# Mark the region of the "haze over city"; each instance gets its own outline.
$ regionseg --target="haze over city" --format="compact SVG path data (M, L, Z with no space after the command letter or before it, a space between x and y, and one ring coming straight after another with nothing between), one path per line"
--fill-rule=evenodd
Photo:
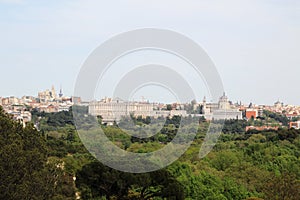
M223 81L225 91L233 101L252 102L259 104L273 104L277 99L287 104L299 105L300 94L297 90L300 59L300 29L299 16L300 2L295 0L281 1L190 1L159 1L143 2L135 0L127 1L114 1L103 3L99 1L62 1L58 4L51 2L41 2L21 0L0 0L0 53L0 62L2 73L0 84L0 96L13 96L34 95L54 84L57 89L62 85L64 94L72 95L75 81L81 66L92 51L99 45L114 35L137 28L151 27L167 29L176 31L189 37L203 47L215 64ZM201 84L202 80L196 80L192 77L186 77L194 85L199 85L199 100L208 93ZM161 93L153 90L135 95L138 97L143 96L152 100L161 98ZM133 64L132 60L140 59L138 54L131 59L123 60L123 64L127 63L128 69ZM160 61L181 66L170 58L161 56ZM172 96L167 95L163 100L173 102ZM118 74L120 67L116 66L112 74ZM156 55L148 52L150 59ZM105 92L109 96L109 88Z

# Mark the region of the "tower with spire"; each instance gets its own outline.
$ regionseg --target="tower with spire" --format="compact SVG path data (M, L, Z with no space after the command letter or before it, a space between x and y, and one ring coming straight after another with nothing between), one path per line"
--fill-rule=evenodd
M62 90L62 86L60 86L60 88L59 97L62 98L63 96Z

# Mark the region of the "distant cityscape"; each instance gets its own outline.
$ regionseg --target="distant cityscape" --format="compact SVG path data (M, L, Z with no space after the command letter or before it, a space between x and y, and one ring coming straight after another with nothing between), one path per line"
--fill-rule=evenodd
M237 119L254 120L263 116L264 111L268 111L276 113L286 117L290 120L289 128L300 129L300 106L292 105L286 105L282 102L278 101L273 104L275 105L259 105L252 103L245 105L241 102L233 103L228 98L225 93L220 97L218 102L207 102L206 97L205 96L201 102L194 100L188 103L176 103L176 102L168 104L162 103L153 103L145 100L139 101L125 101L119 98L110 98L106 97L99 101L95 100L90 102L82 102L81 98L72 96L70 97L64 95L61 88L60 89L58 95L53 85L52 88L44 91L38 92L37 96L23 96L22 98L12 97L0 97L0 104L7 113L12 115L15 120L20 120L24 125L32 120L30 111L35 110L39 112L52 113L64 111L69 111L70 107L74 105L84 106L88 106L88 114L102 117L102 122L109 125L120 121L122 117L130 116L132 115L136 117L141 116L142 118L149 117L157 118L160 117L168 117L179 116L186 117L190 116L195 117L203 117L207 120L222 120ZM247 127L247 129L277 129L279 126L263 126L261 127Z

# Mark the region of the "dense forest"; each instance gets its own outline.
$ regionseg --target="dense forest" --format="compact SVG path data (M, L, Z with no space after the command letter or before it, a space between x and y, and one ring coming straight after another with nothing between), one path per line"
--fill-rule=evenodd
M72 110L56 113L41 113L32 110L33 122L37 128L30 123L24 128L19 122L15 121L0 108L0 199L77 199L144 199L169 199L246 200L264 199L269 200L300 200L300 130L283 128L276 131L272 130L258 131L252 130L245 133L245 127L254 123L262 123L258 120L231 120L225 121L223 132L213 150L205 158L199 159L199 151L209 125L204 119L200 120L198 131L193 143L183 156L178 160L166 168L154 172L138 174L132 174L118 171L110 168L97 161L86 149L80 140L73 121ZM121 148L131 152L150 152L162 147L172 140L178 129L179 117L174 117L167 120L164 126L156 135L146 139L141 139L128 135L116 125L112 126L101 125L108 138ZM283 124L287 123L285 118L271 113L265 113L265 118ZM140 126L148 124L152 119L134 118L134 122ZM87 109L83 107L71 109L81 109L83 117L93 120L91 116L86 115ZM87 122L80 127L89 133L91 127ZM97 119L101 122L101 118Z

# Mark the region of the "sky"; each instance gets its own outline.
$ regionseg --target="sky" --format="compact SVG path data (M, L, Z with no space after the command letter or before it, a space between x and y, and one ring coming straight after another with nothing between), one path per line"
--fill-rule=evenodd
M37 1L29 0L0 0L0 66L1 70L0 87L0 97L10 96L37 95L37 92L50 88L53 84L58 91L61 85L65 95L72 96L76 79L82 65L92 51L105 41L117 34L139 28L158 28L172 30L185 35L195 41L203 48L213 61L222 79L225 91L232 102L241 101L245 103L272 104L278 100L288 104L300 105L299 79L300 67L300 1L296 0L185 0L166 0L162 1L154 0L114 0L108 1L86 0ZM164 91L145 91L136 94L136 98L140 96L153 100L162 98ZM207 94L204 88L198 97ZM169 95L164 95L163 100L170 99ZM198 85L192 79L191 84ZM106 88L109 96L110 88Z

